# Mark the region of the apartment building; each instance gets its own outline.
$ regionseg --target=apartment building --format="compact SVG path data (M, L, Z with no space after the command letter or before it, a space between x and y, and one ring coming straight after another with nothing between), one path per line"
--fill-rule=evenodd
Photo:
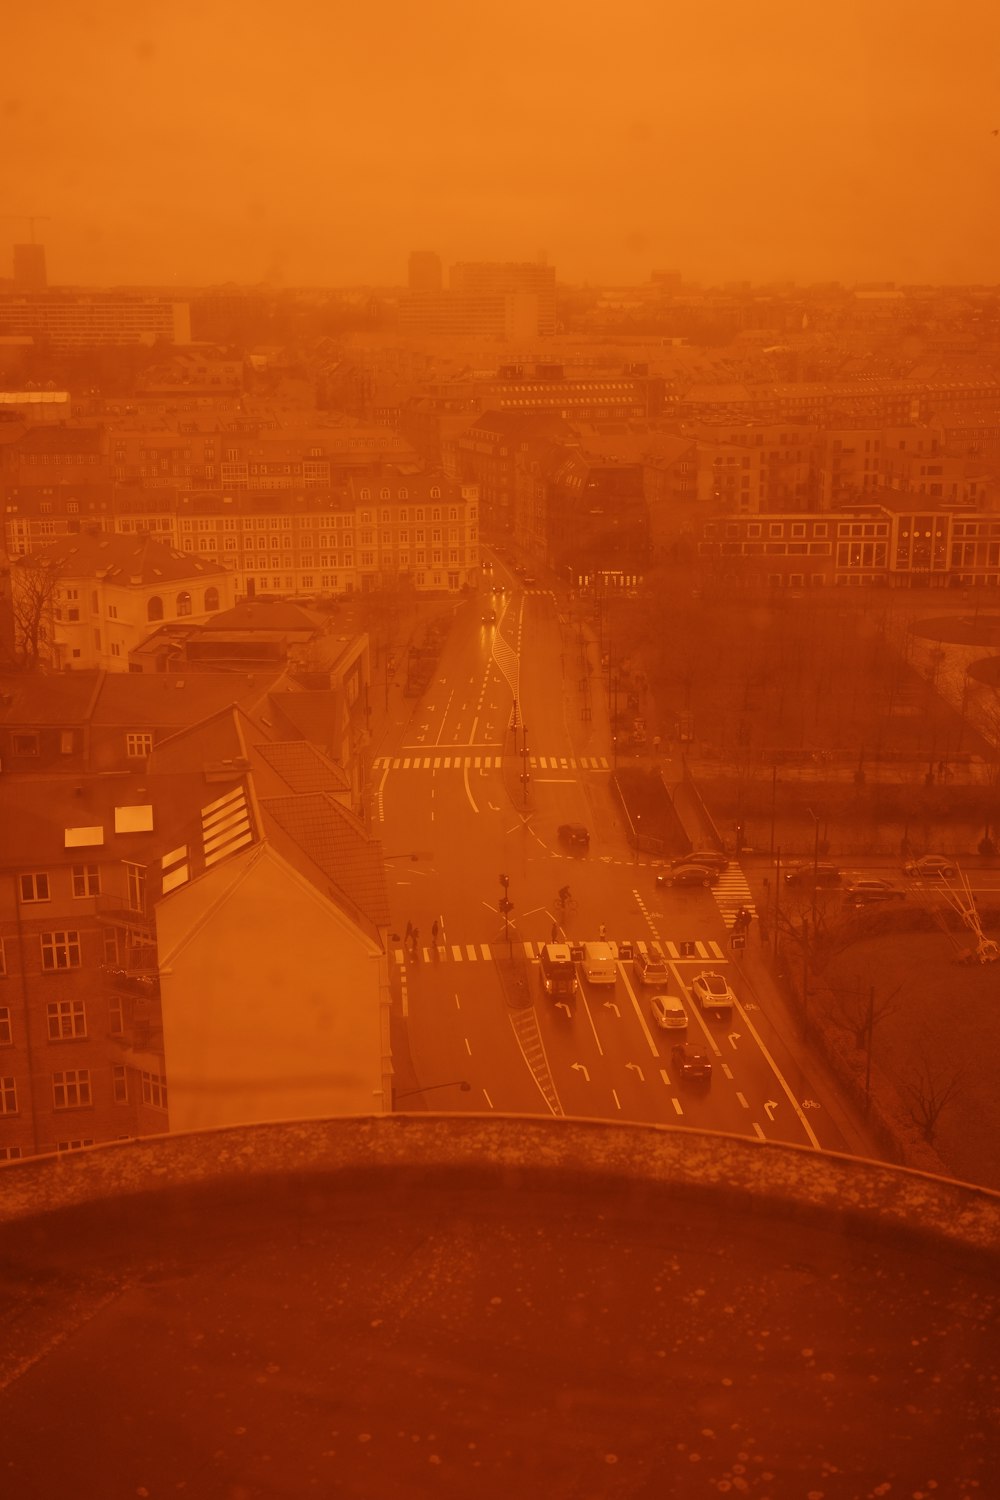
M815 502L814 453L817 442L817 428L811 423L792 422L771 424L692 423L683 430L697 442L697 491L699 503L709 509L747 513L808 507Z
M479 564L479 499L476 485L412 465L360 464L337 468L334 485L305 484L273 491L258 488L204 489L169 484L156 487L120 484L11 486L6 490L4 535L9 555L15 558L55 543L98 532L137 540L148 537L207 563L218 564L234 577L237 595L311 598L386 588L412 588L418 592L457 592L474 580Z
M5 829L0 921L0 1161L147 1134L310 1115L381 1112L390 1100L386 934L388 918L382 851L352 814L327 793L340 783L322 753L300 741L275 739L233 705L166 741L141 774L57 775L0 780L0 822Z
M238 593L248 598L268 596L315 597L407 587L419 592L459 592L474 581L479 565L479 507L476 486L455 482L442 473L387 465L351 476L336 491L178 495L178 540L182 550L219 561L234 574Z
M537 335L550 338L556 331L556 287L555 268L541 262L461 262L451 265L449 273L449 286L453 294L473 297L519 295L535 299Z
M113 344L151 344L157 340L175 344L188 344L191 337L189 303L161 297L98 292L84 293L51 291L29 294L0 295L0 336L29 335L37 341L59 348Z

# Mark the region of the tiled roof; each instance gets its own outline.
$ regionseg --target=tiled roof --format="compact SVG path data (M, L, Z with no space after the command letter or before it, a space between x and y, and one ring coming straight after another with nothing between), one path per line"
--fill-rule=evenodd
M57 426L38 425L30 427L25 433L18 449L24 453L50 453L57 454L78 453L90 455L100 453L102 449L102 430L96 427L69 427L61 424Z
M322 630L326 625L329 617L291 601L252 600L242 602L229 609L214 614L200 626L201 633L207 634L219 632L229 634L234 631L281 631Z
M303 738L323 748L331 746L340 723L340 710L341 692L336 689L317 689L308 691L294 692L276 690L268 693L268 699L276 714L280 714L284 721Z
M350 790L350 782L343 770L319 754L313 746L303 741L260 743L254 746L255 753L283 779L294 793L322 791L338 794Z
M284 834L330 882L332 898L361 913L376 927L388 925L390 918L388 898L381 844L369 838L361 822L327 794L316 792L262 799L260 805L266 830Z
M88 720L90 706L104 673L90 671L60 674L19 673L0 676L0 722L27 727L49 725L66 727Z
M101 576L112 582L126 584L157 584L208 576L223 576L228 571L221 565L177 550L149 536L135 537L106 533L93 534L83 532L35 550L24 560L33 563L46 563L68 578Z
M185 728L196 725L223 708L237 703L249 712L265 699L268 689L281 679L281 670L268 672L244 673L193 672L187 675L166 673L144 674L107 673L94 706L92 721L95 725L127 726L132 728L159 727Z

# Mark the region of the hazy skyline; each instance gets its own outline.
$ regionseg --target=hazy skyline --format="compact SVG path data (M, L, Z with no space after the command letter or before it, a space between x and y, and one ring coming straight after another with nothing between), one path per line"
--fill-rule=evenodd
M55 2L7 17L0 192L0 276L10 275L10 245L30 239L27 216L36 215L52 284L273 282L280 285L404 284L410 248L435 249L443 260L549 258L562 282L643 282L654 268L676 268L692 280L1000 282L1000 94L996 88L1000 10L988 0L960 0L945 11L896 0L849 0L826 11L791 0L709 0L694 7L625 0L612 9L520 0L487 14L451 0L349 7L294 0L282 6L159 5Z

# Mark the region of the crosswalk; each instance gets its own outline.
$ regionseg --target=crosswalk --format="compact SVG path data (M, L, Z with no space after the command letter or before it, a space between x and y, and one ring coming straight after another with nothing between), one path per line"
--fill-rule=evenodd
M502 769L504 757L497 754L432 755L415 754L394 756L377 756L372 761L373 769L398 770L448 770L471 769L481 770ZM571 771L575 770L606 771L610 768L608 758L604 756L539 756L529 755L529 768L534 771ZM522 758L519 754L516 758L519 766Z
M494 962L497 957L507 958L506 944L495 945L488 943L442 943L437 945L420 946L417 951L423 963L446 962L477 964ZM723 960L728 956L717 940L677 939L660 940L660 945L672 960ZM533 962L539 958L542 942L524 941L513 944L515 949L522 949L526 961ZM413 959L412 951L401 946L392 948L392 956L397 965L402 966ZM621 947L630 955L631 945Z
M714 892L716 902L727 928L733 928L740 910L745 910L752 918L757 916L756 908L749 885L742 869L738 864L732 862L727 869L720 873Z

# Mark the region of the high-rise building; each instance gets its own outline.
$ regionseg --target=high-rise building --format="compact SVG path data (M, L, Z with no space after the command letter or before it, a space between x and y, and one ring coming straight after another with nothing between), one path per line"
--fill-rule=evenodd
M440 292L442 288L442 264L439 255L432 251L421 250L410 252L408 267L408 286L411 291Z
M539 262L505 263L481 262L467 262L453 265L450 270L450 286L451 292L482 297L526 293L538 297L538 333L542 336L549 336L555 333L556 313L555 268Z
M13 246L13 282L15 291L41 291L47 288L47 276L44 246L34 243L18 244Z

